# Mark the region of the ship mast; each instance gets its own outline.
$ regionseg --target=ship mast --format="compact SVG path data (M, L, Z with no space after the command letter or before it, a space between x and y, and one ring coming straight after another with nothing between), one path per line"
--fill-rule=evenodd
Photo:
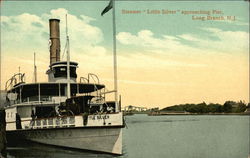
M21 81L20 74L20 66L18 67L19 73L19 83Z
M71 93L70 80L70 51L69 38L68 33L67 18L67 13L66 16L66 38L67 42L66 40L67 52L66 50L67 54L67 98L70 98L71 97Z
M34 51L34 82L37 83L37 73L36 60L36 53Z
M115 102L116 108L115 106L116 112L118 112L120 111L120 106L122 105L118 105L118 86L117 79L118 81L117 76L117 59L116 44L116 29L115 14L115 0L112 1L113 8L112 12L113 20L112 19L113 23L113 56L114 72L114 82L115 98ZM119 110L118 108L119 106Z

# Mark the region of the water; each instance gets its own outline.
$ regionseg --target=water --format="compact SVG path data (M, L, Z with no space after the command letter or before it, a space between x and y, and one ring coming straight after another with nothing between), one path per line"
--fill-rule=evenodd
M116 157L123 158L247 158L249 154L249 123L250 116L218 116L214 115L194 116L189 115L185 116L158 116L136 115L131 116L126 116L127 127L123 131L123 150L124 154L121 156L115 156L107 154L102 154L63 149L49 146L34 144L21 146L23 147L8 148L8 157L13 158L41 157L42 158L96 158L112 158Z

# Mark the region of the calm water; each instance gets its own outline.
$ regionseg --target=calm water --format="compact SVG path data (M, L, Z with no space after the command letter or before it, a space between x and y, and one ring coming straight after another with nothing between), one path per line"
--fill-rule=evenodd
M126 120L128 128L123 129L123 149L124 155L120 156L114 156L106 154L100 154L87 152L67 150L55 147L50 147L42 145L33 144L28 147L28 146L13 148L8 148L8 157L13 158L35 157L48 158L96 158L94 157L103 158L112 158L116 157L123 158L247 158L250 150L249 147L249 122L250 116L157 116L135 115L133 116L127 116Z

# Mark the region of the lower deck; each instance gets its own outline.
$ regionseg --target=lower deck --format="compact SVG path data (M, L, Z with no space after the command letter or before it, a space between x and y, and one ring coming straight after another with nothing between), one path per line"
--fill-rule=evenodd
M46 129L56 129L61 128L82 127L100 127L119 126L123 126L123 117L122 112L119 112L115 113L107 113L93 114L89 115L85 113L81 114L82 115L68 116L59 116L46 118L32 119L31 117L25 118L21 118L17 119L14 121L7 121L6 124L6 130L8 131L23 130Z

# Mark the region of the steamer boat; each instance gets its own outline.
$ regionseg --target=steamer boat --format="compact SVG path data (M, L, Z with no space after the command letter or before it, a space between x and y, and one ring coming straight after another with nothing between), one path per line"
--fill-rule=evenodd
M48 82L45 83L36 81L36 75L34 83L25 83L25 74L21 73L17 73L8 80L5 87L6 91L6 104L5 108L6 114L6 123L7 139L10 144L25 140L40 143L64 147L109 153L116 154L122 154L122 128L124 127L123 116L120 107L120 102L116 101L106 101L105 97L107 93L116 92L118 91L107 91L105 85L100 83L98 77L94 74L89 73L87 77L78 77L80 82L77 82L77 75L76 71L78 67L78 63L69 60L69 39L67 34L67 61L60 61L60 42L59 19L49 19L50 37L50 63L49 68L46 73L48 76ZM36 67L34 63L34 72L36 73Z

